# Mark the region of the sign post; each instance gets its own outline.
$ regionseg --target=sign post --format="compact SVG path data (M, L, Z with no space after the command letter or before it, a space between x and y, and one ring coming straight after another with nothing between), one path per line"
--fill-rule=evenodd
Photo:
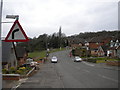
M2 27L1 29L2 19L2 10L3 0L1 0L0 5L0 90L2 89L2 46L1 35Z
M15 53L16 59L17 57L16 48L14 42L25 42L29 40L23 29L18 20L17 18L10 30L6 38L5 39L6 42L12 42L14 51Z

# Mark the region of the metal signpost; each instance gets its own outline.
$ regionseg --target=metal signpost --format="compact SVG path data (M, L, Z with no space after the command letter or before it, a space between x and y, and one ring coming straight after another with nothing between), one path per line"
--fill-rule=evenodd
M12 42L14 51L15 51L16 59L17 57L16 48L14 42L25 42L29 40L23 29L18 20L18 16L16 17L14 18L14 16L9 15L5 18L12 18L15 19L16 18L16 20L10 30L6 38L5 39L6 42Z
M2 89L2 46L1 35L1 31L2 27L1 29L2 19L2 10L3 0L1 0L0 5L0 90Z
M29 40L23 29L18 20L18 17L20 16L16 15L7 15L6 18L9 18L16 19L16 20L13 25L5 40L5 41L10 42L14 42L12 43L17 42L25 42ZM2 42L1 37L2 25L1 27L2 23L2 12L3 4L3 0L0 0L0 90L2 89Z

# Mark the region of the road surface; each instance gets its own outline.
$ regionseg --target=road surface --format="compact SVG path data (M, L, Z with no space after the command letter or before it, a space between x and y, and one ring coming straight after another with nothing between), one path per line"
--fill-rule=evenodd
M98 64L96 64L85 62L75 62L72 60L73 58L74 57L70 58L69 56L69 52L67 49L66 51L62 51L50 54L49 58L51 58L53 56L57 56L58 60L58 63L52 63L49 61L47 61L43 66L42 64L41 68L36 74L29 78L25 80L25 82L18 85L17 88L118 88L118 82L119 84L118 77L118 70L106 68Z

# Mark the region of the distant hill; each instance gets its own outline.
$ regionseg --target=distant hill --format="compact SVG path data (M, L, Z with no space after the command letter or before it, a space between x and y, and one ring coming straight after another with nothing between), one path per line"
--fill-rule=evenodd
M30 39L30 41L28 42L22 43L18 43L18 46L26 47L27 50L31 52L32 51L37 51L46 50L46 48L56 48L68 46L70 42L75 43L83 42L84 43L85 41L89 41L93 39L93 38L100 39L98 40L102 39L109 38L109 37L116 38L120 39L120 31L103 31L99 32L90 32L80 33L80 34L67 37L66 38L64 34L64 37L58 37L60 36L55 34L57 33L53 33L53 35L46 35L48 34L39 35L39 37L37 38Z
M67 37L70 41L71 40L73 39L77 41L77 40L80 41L78 40L85 41L89 41L94 38L102 39L101 38L103 39L112 37L110 38L116 38L120 39L120 31L102 31L100 32L90 32L80 33L80 34Z

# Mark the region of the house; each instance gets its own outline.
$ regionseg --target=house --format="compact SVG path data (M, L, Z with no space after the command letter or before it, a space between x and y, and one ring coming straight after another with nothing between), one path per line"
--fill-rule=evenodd
M93 38L88 42L87 43L88 48L89 47L91 54L91 55L96 56L107 56L107 53L110 52L106 49L111 49L108 47L112 46L110 47L119 46L119 42L118 44L119 41L118 40L114 40L114 41L113 43L113 38L111 37L95 37ZM85 45L86 45L86 44L85 43Z
M86 40L79 38L68 38L69 44L72 48L76 48L84 46L84 41Z
M120 46L120 39L112 39L110 42L110 47L115 47Z
M120 58L120 39L115 39L115 38L110 41L110 46L108 50L107 51L107 56L110 57L116 57Z
M2 68L5 69L3 68L9 69L11 67L17 67L17 59L13 48L13 44L10 42L6 42L2 41Z
M90 52L91 55L94 56L101 56L101 54L103 54L102 48L98 48L103 45L104 45L104 42L100 39L97 37L95 37L90 40L85 42L85 45L89 48ZM99 52L99 53L98 54L98 52ZM101 53L100 54L100 52L101 52Z
M110 57L117 57L116 48L117 47L110 47L107 51L107 56Z
M28 54L26 50L26 48L22 47L19 46L19 48L17 45L16 50L17 58L18 62L18 66L20 66L26 63L26 61Z
M120 58L120 46L116 47L110 47L107 51L107 56L110 57L115 57Z
M120 58L120 46L119 46L115 49L117 49L117 57Z
M107 56L107 50L109 49L109 45L104 45L100 47L102 48L104 52L104 56Z
M103 48L102 47L101 45L98 49L98 53L97 53L99 57L105 56L105 52Z

